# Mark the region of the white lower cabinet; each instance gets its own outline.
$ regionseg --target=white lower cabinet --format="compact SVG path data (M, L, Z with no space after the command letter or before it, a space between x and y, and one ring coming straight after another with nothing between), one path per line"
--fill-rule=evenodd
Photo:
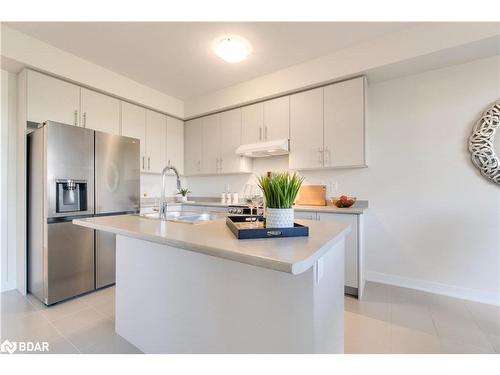
M317 220L317 214L316 212L304 211L298 211L294 210L294 218L297 219L313 220Z
M354 214L332 213L308 211L295 211L295 219L319 220L324 221L338 221L348 223L351 227L351 232L346 236L345 243L345 269L344 273L345 285L345 294L357 295L361 299L364 287L363 264L362 229L362 215Z

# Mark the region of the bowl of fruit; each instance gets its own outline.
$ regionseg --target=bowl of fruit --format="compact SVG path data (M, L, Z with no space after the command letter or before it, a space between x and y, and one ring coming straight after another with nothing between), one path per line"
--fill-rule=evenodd
M343 195L339 197L332 198L332 204L339 208L346 208L350 207L355 203L356 199L355 197L349 197L345 195Z

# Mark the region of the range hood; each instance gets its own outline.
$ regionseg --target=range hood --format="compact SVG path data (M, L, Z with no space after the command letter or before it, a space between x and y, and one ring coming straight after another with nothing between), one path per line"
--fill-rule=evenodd
M236 154L243 156L254 158L263 157L267 157L281 155L285 155L289 153L289 139L282 139L278 140L241 145L236 150Z

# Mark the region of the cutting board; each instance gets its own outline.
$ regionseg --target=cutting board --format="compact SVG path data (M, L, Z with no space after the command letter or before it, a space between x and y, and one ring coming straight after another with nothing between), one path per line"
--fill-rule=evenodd
M303 205L326 206L326 185L302 185L299 191L298 196L295 202L296 204Z

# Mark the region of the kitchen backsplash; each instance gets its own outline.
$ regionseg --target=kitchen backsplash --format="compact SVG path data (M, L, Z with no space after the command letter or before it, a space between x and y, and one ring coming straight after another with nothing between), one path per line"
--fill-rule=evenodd
M257 184L256 176L264 174L268 171L279 172L288 170L288 155L265 158L256 158L253 162L253 166L254 174L185 177L181 178L182 186L189 188L191 192L191 196L206 197L219 197L228 184L229 192L238 192L242 197L245 184ZM333 196L344 193L354 195L362 199L370 198L364 193L363 188L358 182L362 179L366 178L366 169L356 169L354 170L333 170L307 171L299 172L306 178L305 183L310 184L323 184L327 186L327 197ZM141 198L146 192L148 197L159 197L161 193L161 175L155 175L143 174L141 177ZM173 196L176 192L176 181L174 176L167 176L167 196Z

